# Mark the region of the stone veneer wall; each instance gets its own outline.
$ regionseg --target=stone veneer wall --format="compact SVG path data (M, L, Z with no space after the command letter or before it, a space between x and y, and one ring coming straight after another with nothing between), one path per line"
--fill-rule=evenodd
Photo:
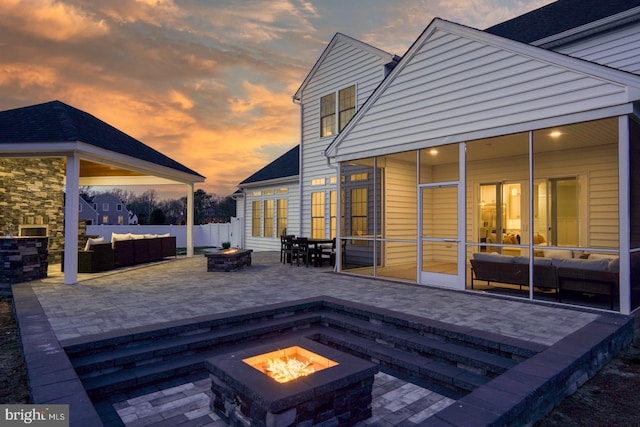
M0 158L0 235L6 235L10 224L13 236L18 236L19 225L47 225L49 236L49 264L61 262L64 245L64 197L63 188L65 176L65 167L63 158Z

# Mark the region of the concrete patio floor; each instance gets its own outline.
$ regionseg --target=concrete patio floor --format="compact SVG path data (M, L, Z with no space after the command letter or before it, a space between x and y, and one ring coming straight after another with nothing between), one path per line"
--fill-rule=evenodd
M630 317L609 313L497 297L475 293L460 292L334 273L330 268L298 267L278 263L278 252L259 252L253 254L253 265L231 272L208 273L204 256L169 260L156 264L92 275L79 274L79 284L64 285L60 274L51 266L49 277L40 281L14 285L14 296L21 333L43 335L43 326L29 328L29 321L21 321L21 316L36 317L38 305L51 329L50 344L55 347L54 339L60 341L72 338L85 337L207 315L325 295L364 304L527 341L550 347L597 321L619 326L630 323ZM31 347L42 352L43 343ZM26 301L34 296L38 304ZM34 341L23 335L25 342Z

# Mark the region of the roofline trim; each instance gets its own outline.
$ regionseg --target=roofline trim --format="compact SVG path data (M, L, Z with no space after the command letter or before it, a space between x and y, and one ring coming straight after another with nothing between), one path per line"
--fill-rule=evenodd
M392 83L422 46L436 31L441 30L506 50L557 66L564 67L572 72L581 73L603 80L610 84L618 85L626 88L626 102L636 101L640 95L640 76L598 64L499 36L460 24L435 17L410 48L397 65L374 91L343 129L333 140L322 153L329 158L335 157L334 153L342 141L359 122L371 106Z
M57 143L47 142L25 144L21 143L13 143L1 144L0 155L14 157L65 157L78 155L80 159L104 163L153 176L164 178L186 184L200 182L204 182L205 178L198 174L192 174L123 154L108 150L80 141L70 142L66 141Z
M357 46L362 49L366 50L380 57L388 62L392 61L396 56L381 49L339 32L337 32L329 43L325 48L320 56L295 93L292 97L294 102L299 102L301 99L301 93L320 67L324 60L326 58L333 47L338 41L345 41Z
M548 49L572 42L574 40L612 28L639 20L640 20L640 6L639 6L586 24L544 38L530 43L531 45Z

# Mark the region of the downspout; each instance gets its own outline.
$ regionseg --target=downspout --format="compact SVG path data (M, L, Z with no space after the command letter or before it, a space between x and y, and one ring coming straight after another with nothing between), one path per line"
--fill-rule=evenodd
M302 226L303 190L303 170L302 166L303 144L304 122L304 106L301 101L301 98L294 95L292 98L294 104L298 104L300 108L300 133L299 166L299 175L298 202L298 210L299 214L298 221L298 228L297 235L301 235L302 231Z

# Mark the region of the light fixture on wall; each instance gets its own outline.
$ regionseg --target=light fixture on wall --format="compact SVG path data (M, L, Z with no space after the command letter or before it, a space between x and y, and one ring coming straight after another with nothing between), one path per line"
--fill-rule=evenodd
M434 148L429 151L429 152L432 156L436 156L438 154L438 150Z
M559 138L562 134L563 133L557 130L555 130L548 134L553 138Z

